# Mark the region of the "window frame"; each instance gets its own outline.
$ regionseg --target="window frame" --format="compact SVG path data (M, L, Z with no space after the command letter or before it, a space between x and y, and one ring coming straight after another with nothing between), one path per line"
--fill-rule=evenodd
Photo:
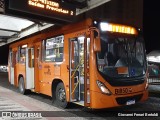
M22 48L23 45L22 45L18 47L18 63L23 64L27 63L26 62L26 48ZM25 51L24 55L25 53L24 60L23 62L21 59L22 55L21 57L22 51L20 50L24 49Z
M46 39L42 41L42 61L47 62L63 62L64 54L64 35L57 35L59 36L54 36ZM56 56L59 56L55 54L56 57L55 58L51 57L52 58L49 58L53 60L48 60L46 59L47 55L46 56L47 49L46 51L47 47L46 44L47 46L47 40L52 40L50 41L54 40L53 41L55 40L54 44L55 42L56 45L54 46L50 46L54 48L51 48L53 51L52 55L54 55L54 51L56 53L55 51L58 49L61 50L59 48L62 48L62 51L61 52L63 53L58 53L63 55L59 57ZM62 47L54 47L58 44L58 43L62 44ZM63 40L57 40L59 37L63 37L61 39ZM59 42L60 41L62 42Z

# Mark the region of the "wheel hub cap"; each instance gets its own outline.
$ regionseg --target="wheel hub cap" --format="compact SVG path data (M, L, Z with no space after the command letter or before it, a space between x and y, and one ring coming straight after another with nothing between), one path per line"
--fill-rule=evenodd
M60 101L64 102L65 100L65 93L64 89L59 89L59 91L58 96Z

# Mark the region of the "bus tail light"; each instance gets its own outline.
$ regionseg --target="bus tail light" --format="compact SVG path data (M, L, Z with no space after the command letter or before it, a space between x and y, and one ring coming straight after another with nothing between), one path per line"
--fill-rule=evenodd
M109 95L111 95L111 93L109 89L101 82L97 80L97 84L100 89L102 93Z

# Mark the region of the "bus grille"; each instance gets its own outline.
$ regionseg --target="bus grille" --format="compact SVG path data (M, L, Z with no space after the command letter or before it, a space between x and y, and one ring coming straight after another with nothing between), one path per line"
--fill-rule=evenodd
M143 94L138 94L140 95L137 95L129 97L120 97L116 98L117 103L120 105L125 105L127 101L131 100L135 100L135 102L141 101L139 100L141 99Z

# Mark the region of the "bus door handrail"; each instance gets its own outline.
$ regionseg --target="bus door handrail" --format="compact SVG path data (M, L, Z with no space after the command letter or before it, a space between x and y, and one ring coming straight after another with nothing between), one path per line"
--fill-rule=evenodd
M80 66L83 59L84 58L81 58L80 63L79 63L74 71L74 72L71 77L71 80L73 78L76 72ZM74 93L76 88L77 88L78 84L79 82L80 84L80 81L78 77L78 81L76 85L71 93L72 95Z

